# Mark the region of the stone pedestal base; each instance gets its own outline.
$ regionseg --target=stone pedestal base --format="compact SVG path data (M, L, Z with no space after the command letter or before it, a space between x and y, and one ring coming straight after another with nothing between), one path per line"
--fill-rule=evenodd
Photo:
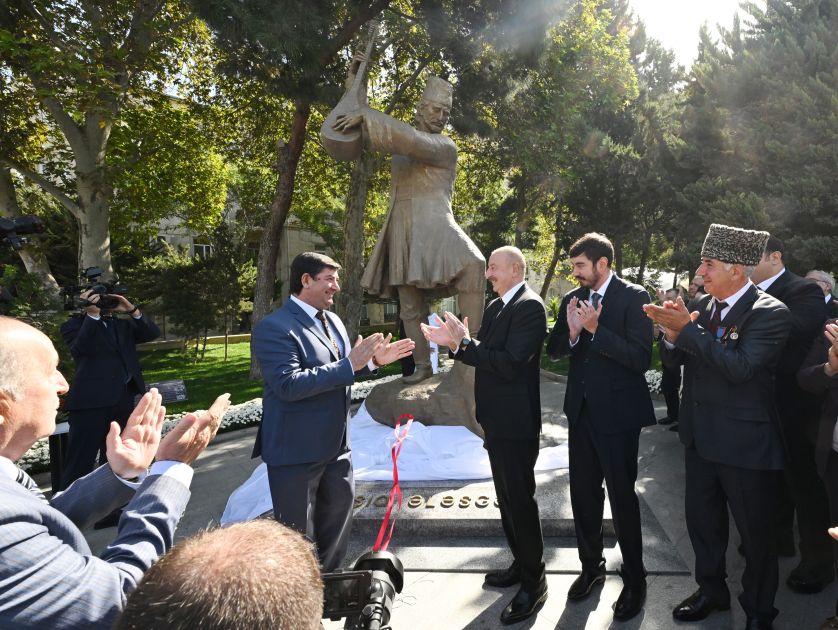
M375 420L388 426L395 426L395 421L401 414L410 413L419 421L426 425L464 426L480 437L484 437L483 430L476 421L474 397L474 368L455 362L450 372L435 375L417 384L406 385L399 379L374 387L365 401L366 409Z

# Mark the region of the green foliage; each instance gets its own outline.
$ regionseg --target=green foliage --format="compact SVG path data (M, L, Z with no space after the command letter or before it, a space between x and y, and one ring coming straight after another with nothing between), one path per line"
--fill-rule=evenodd
M68 349L64 343L60 333L60 326L67 319L61 308L61 304L54 295L44 290L43 279L36 274L30 274L13 265L3 265L0 280L0 288L4 289L3 294L4 299L0 300L0 314L16 318L26 322L45 333L53 342L59 353L59 368L70 380L74 371L74 365Z
M173 326L173 332L193 344L194 359L203 358L206 348L206 339L211 331L220 330L230 332L239 317L252 311L251 299L256 272L243 243L233 232L228 223L222 221L209 237L212 252L206 257L195 257L167 248L164 252L144 259L133 272L137 295L146 303L152 303L152 309L166 316Z
M207 133L202 120L193 108L166 100L152 106L138 107L125 111L120 123L114 126L106 162L114 193L113 197L111 227L116 232L139 232L148 237L155 235L162 218L178 218L186 228L199 232L208 231L221 220L227 197L227 168L211 134Z
M557 319L560 311L561 303L561 299L555 296L550 298L546 304L546 306L549 318L553 320Z

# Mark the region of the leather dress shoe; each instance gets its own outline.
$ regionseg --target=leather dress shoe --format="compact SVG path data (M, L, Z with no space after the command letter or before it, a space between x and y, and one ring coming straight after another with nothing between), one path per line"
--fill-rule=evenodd
M521 577L519 568L514 564L506 569L489 572L485 575L484 582L488 586L505 588L520 583Z
M591 592L594 586L599 583L604 583L605 579L605 570L603 565L594 570L590 570L584 569L577 579L573 582L566 597L570 600L580 600L586 598Z
M633 585L625 584L614 606L614 618L618 620L627 620L636 616L642 609L646 599L647 586L645 580Z
M769 622L762 621L757 618L752 617L748 617L746 624L746 630L772 630L773 628L772 622L768 621Z
M715 611L722 611L730 609L730 602L719 603L705 596L700 589L676 606L673 611L673 618L679 621L689 622L703 620L710 614Z
M786 583L790 590L802 594L813 594L821 592L826 586L834 580L834 575L830 575L831 569L831 565L828 569L819 571L809 569L804 566L800 565L792 570L787 578Z
M548 593L546 579L542 579L536 589L532 591L521 588L501 614L500 619L503 624L507 625L519 622L528 618L537 612L543 605L547 598Z

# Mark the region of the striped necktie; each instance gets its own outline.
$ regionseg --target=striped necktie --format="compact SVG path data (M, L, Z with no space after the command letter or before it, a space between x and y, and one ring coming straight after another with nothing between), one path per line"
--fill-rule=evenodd
M46 497L35 482L26 472L19 468L17 468L16 482L21 485L45 503L49 503Z
M341 353L338 345L330 329L326 315L324 310L319 310L317 313L317 317L323 325L325 333L329 340L335 352L335 355L339 358L341 358Z

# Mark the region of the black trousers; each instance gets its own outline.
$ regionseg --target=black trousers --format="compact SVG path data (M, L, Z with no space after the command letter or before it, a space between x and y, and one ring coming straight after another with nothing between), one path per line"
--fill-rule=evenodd
M639 437L640 429L612 434L600 434L592 427L586 406L583 406L579 420L569 427L569 470L570 492L579 556L584 569L595 570L603 561L603 521L604 499L603 480L607 489L616 534L623 560L621 575L626 584L636 584L645 580L646 573L642 557L642 537L638 497L635 490Z
M539 439L515 440L494 438L486 436L484 444L488 452L503 528L512 554L521 572L521 584L523 589L534 590L545 576L544 547L538 505L535 496L536 487L534 473L534 467L538 457Z
M826 531L830 525L827 494L824 482L818 473L815 461L815 443L819 413L819 400L800 390L797 385L784 382L782 392L778 390L777 406L788 451L785 473L785 479L792 505L796 513L800 539L801 569L807 577L828 582L835 576L831 559L832 542ZM789 529L778 531L780 537L790 529L791 522L781 519L777 526ZM788 520L788 510L785 515Z
M828 496L829 503L830 521L832 527L838 525L838 454L834 450L830 453L827 465L826 474L824 478ZM832 557L836 566L838 566L838 542L831 539ZM838 616L838 600L835 609Z
M662 370L661 386L661 391L665 399L667 411L667 415L671 420L678 421L679 417L680 394L681 378L681 371L680 367L675 369L668 368L664 366Z
M741 536L745 554L746 564L742 580L743 592L738 599L747 615L768 623L778 614L773 604L778 584L778 565L774 542L774 498L782 477L781 471L745 469L711 462L702 458L693 447L686 447L685 452L686 476L686 519L688 531L695 554L695 575L697 583L704 594L719 603L729 602L730 597L726 581L726 565L725 560L729 530L728 507Z
M123 429L133 409L135 396L140 393L132 381L124 386L124 390L116 404L112 406L69 411L69 427L66 465L62 477L62 489L65 489L77 479L88 474L106 461L106 446L105 439L109 431L111 422L116 420Z

